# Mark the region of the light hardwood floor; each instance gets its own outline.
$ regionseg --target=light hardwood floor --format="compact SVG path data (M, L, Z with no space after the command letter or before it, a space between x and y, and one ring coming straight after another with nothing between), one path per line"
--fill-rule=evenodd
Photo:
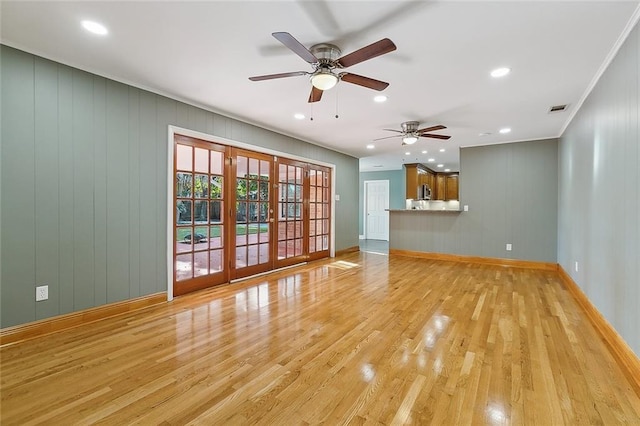
M537 424L541 425L640 424L640 400L554 272L358 253L336 258L178 298L173 302L6 347L1 348L1 425L54 424L292 424Z

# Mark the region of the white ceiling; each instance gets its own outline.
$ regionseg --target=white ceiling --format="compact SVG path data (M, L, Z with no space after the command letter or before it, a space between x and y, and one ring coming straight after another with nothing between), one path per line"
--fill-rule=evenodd
M459 170L458 147L558 137L628 26L636 21L638 1L577 1L425 2L375 1L290 1L128 2L25 2L1 1L1 43L196 105L207 109L361 158L361 170L401 169L402 162L425 162L429 156L453 170ZM388 36L398 46L396 51L350 67L347 71L389 82L387 103L379 104L372 102L378 92L343 82L325 93L320 103L307 104L311 84L305 76L257 82L248 81L249 76L294 71L310 71L312 67L270 35L277 31L289 32L307 47L325 41L340 46L344 55ZM423 139L406 150L399 137L376 142L374 151L365 148L373 139L392 135L385 128L399 129L402 121L419 120L422 127L441 123L449 128L438 133L452 135L449 141ZM101 22L110 30L106 38L89 34L79 26L83 18ZM492 79L488 73L499 65L513 68L506 78ZM566 112L548 114L550 105L570 104ZM513 130L504 136L497 131L506 126ZM296 120L293 113L304 113L308 119Z

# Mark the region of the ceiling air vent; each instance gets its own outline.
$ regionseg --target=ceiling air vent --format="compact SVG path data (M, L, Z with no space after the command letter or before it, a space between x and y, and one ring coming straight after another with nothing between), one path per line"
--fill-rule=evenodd
M549 113L554 113L564 111L569 106L566 104L562 105L558 105L552 106L549 108Z

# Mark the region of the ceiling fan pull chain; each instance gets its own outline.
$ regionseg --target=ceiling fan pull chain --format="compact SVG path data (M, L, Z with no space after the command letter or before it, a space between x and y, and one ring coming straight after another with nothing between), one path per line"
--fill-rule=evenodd
M336 86L336 90L335 91L336 95L335 97L336 101L335 106L335 118L337 119L339 118L338 111L338 101L339 87Z
M311 109L310 114L310 121L313 121L314 120L313 115L313 103L309 103L310 109Z

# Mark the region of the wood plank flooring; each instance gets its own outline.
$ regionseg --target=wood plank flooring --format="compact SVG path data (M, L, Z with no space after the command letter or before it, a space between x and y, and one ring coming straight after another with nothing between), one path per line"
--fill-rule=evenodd
M493 424L583 425L590 424L640 424L640 400L600 340L554 272L428 260L366 253L352 254L185 296L173 302L2 348L0 424L5 425L54 424L226 424L427 424L444 425Z

